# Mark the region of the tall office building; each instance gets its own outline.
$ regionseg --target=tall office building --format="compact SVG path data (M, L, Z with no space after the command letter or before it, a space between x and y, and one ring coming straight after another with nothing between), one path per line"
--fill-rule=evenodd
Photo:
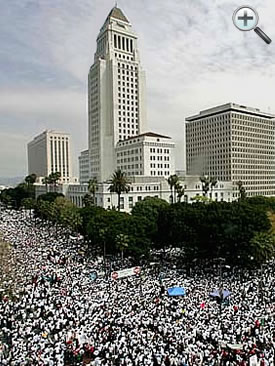
M116 167L116 158L115 149L117 142L139 134L145 131L146 118L145 101L145 74L141 67L137 42L137 35L133 30L130 22L119 8L114 7L109 14L97 38L97 48L94 57L94 64L91 66L88 78L88 109L89 117L88 145L90 156L90 177L97 177L98 181L102 182L111 177L112 174Z
M70 135L66 133L52 130L47 130L34 138L28 145L28 173L30 174L35 173L39 177L44 177L54 172L61 172L61 177L60 181L64 183L68 183L72 182L72 167L71 158Z
M196 174L214 176L220 181L231 181L235 183L242 180L248 196L259 195L264 195L266 196L275 195L275 164L274 115L262 112L258 109L231 103L202 111L198 114L187 118L186 129L186 144L187 174Z

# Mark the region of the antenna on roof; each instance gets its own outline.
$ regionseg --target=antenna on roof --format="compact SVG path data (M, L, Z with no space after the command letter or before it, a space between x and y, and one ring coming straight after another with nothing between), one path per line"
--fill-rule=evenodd
M115 6L117 9L118 3L118 1L115 1Z

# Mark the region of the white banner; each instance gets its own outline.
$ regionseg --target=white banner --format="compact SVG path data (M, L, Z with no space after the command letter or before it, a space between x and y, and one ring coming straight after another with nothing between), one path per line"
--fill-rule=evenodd
M141 270L141 267L137 266L138 267L134 267L118 271L115 271L111 273L111 278L114 280L116 280L120 278L131 276L135 275L140 274Z

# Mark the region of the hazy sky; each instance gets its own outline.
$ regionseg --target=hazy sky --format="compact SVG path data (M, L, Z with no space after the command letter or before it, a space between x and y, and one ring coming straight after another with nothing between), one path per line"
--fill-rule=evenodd
M253 31L243 32L236 29L232 22L233 11L243 3L239 1L223 0L119 0L118 5L124 12L138 34L142 62L147 78L147 104L148 124L149 130L169 135L179 142L183 135L183 122L186 117L206 108L230 101L260 108L266 111L275 112L275 0L252 0L243 2L257 8L260 18L259 25L274 42L267 46ZM17 176L27 174L27 162L26 143L46 128L62 130L71 133L75 158L87 145L87 116L86 95L88 70L93 61L97 35L114 3L112 0L0 0L1 17L0 32L0 176ZM179 158L176 166L183 166Z

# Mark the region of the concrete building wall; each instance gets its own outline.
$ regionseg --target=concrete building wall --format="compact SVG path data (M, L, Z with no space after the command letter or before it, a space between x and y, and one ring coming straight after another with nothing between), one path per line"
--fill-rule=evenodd
M170 194L171 196L170 188L167 181L164 177L160 177L156 178L151 176L136 176L131 178L130 192L121 194L121 211L130 212L136 203L142 200L146 197L157 197L169 202L171 201ZM214 201L222 201L231 202L237 199L238 195L234 193L234 188L231 182L218 182L216 186L206 195ZM186 176L181 178L181 184L185 189L185 194L181 201L183 202L192 203L195 196L202 196L202 188L199 176ZM110 184L104 183L98 184L98 189L96 193L96 203L97 205L106 209L111 209L118 206L118 197L116 193L110 193L109 188ZM66 191L66 196L75 204L79 207L83 206L83 198L88 192L88 184L70 184Z
M79 182L82 183L86 183L89 181L90 175L90 165L89 150L84 150L86 151L82 151L81 154L78 159L79 161Z
M48 150L47 138L45 134L45 133L42 134L36 137L27 145L28 161L28 174L35 174L38 176L47 176L49 171L48 156Z
M63 183L67 183L75 181L75 179L72 175L71 149L70 142L70 135L66 133L52 130L47 130L34 138L28 145L28 170L29 174L35 173L39 177L44 177L54 172L61 172L61 177L60 181Z
M262 112L258 109L231 103L202 111L197 115L187 118L186 129L187 174L191 174L208 175L216 178L220 181L232 181L235 186L235 191L237 191L237 182L242 181L248 196L260 195L269 196L275 195L275 170L274 115Z
M130 176L136 176L140 175L145 176L166 177L166 178L175 173L175 158L174 151L175 145L169 137L164 136L149 132L119 142L116 147L117 161L117 167Z
M90 174L97 177L98 181L105 181L110 178L116 167L116 162L115 147L118 141L127 139L132 136L142 133L146 124L145 85L145 74L141 67L137 43L137 37L130 23L119 8L114 8L107 18L97 38L97 48L94 59L94 63L90 69L88 81L89 134L90 166Z

